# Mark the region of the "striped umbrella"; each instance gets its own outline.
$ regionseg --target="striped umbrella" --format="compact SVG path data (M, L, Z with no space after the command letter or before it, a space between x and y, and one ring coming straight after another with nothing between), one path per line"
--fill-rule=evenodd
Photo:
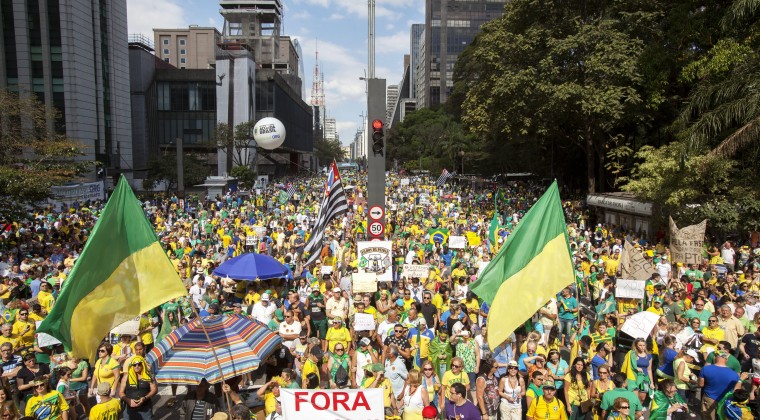
M198 385L205 378L210 384L223 380L211 347L213 345L225 378L229 379L257 369L262 361L266 359L278 346L282 341L278 334L272 332L264 325L241 315L226 315L198 318L172 332L152 349L147 358L158 382L164 384ZM201 321L209 336L210 344L201 326Z

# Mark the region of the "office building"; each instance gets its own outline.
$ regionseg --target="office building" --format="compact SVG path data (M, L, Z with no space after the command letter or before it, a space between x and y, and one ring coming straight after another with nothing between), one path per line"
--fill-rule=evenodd
M473 40L480 30L481 26L487 22L503 15L505 4L510 0L470 0L466 1L448 0L426 0L426 16L424 40L424 74L424 107L434 106L446 102L453 86L453 70L458 56Z
M325 118L324 138L329 141L338 140L338 137L336 123L336 118Z
M221 42L221 33L214 27L201 27L197 25L191 25L186 29L154 29L155 54L162 60L180 69L209 69L214 67L216 63L216 56L218 52L218 46Z
M412 24L410 34L410 64L409 62L410 70L410 89L409 98L416 99L416 86L415 82L417 79L418 68L420 65L420 61L421 53L420 49L422 45L425 29L425 24Z
M389 85L386 89L386 116L385 125L389 126L391 121L396 104L399 98L399 85Z
M49 128L81 143L85 160L101 162L110 181L124 173L132 179L133 160L130 101L126 0L51 0L45 1L1 0L0 8L0 87L26 96L34 94L50 109L55 108L61 113L57 121L48 121ZM93 172L87 176L94 180L97 175Z

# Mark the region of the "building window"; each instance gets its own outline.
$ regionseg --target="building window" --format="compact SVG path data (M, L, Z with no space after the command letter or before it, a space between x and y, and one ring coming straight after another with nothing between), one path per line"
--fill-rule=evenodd
M163 41L163 45L169 45L169 40L168 38L164 38Z
M168 58L164 58L164 61L168 63L170 62L170 59L167 57Z
M180 51L180 55L184 55L186 54L186 50L185 49L181 49Z
M169 49L163 49L163 54L167 55L171 52L170 51Z
M186 63L186 59L184 58L180 58L180 62L181 64L185 64Z
M182 46L186 45L186 40L183 38L182 37L179 41L179 45L183 45Z

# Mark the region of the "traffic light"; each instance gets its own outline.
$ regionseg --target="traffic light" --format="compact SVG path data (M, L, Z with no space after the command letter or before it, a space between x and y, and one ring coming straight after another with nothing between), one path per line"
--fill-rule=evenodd
M384 156L384 138L383 123L380 119L372 120L372 131L373 129L372 138L372 150L374 155Z

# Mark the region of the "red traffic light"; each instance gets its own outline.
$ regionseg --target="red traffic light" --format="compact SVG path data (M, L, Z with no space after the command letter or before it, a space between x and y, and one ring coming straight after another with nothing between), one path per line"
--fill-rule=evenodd
M382 130L383 126L383 122L381 120L377 119L372 121L372 127L374 131L377 131Z

